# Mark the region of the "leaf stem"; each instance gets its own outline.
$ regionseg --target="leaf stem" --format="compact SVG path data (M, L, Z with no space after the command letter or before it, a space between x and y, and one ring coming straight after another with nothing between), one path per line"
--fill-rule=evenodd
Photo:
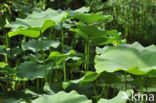
M9 42L8 35L5 35L6 39L6 45L5 43L7 49L9 46ZM7 54L5 56L5 62L8 63L8 51Z
M90 46L88 41L86 41L85 44L85 71L88 71L89 67L89 63L90 51L89 53L90 49Z
M45 83L47 82L47 74L46 65L44 60L45 58L44 57L44 53L43 46L44 48L43 37L43 33L39 32L41 33L41 44L42 54L42 58L44 67L44 71Z
M61 35L62 43L61 41L62 47L62 53L64 53L64 34L63 27L63 23L61 21ZM63 61L62 68L63 68L64 76L64 82L66 82L67 81L66 74L65 61Z
M124 91L128 90L127 89L127 81L126 72L124 72Z

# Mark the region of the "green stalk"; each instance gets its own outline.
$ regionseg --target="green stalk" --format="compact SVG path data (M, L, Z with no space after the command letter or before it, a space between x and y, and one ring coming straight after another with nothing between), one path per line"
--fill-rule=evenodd
M20 85L21 81L18 81L17 86L16 84L16 89L18 89Z
M45 61L43 65L44 65L44 70L45 78L45 82L47 82L47 73L46 66Z
M88 61L87 68L88 66L87 70L89 70L89 66L90 62L89 64L90 60L90 46L88 41L87 46L87 59Z
M85 42L85 70L86 72L88 68L87 67L88 62L86 61L88 61L87 58L87 42Z
M45 58L44 59L44 54L43 45L44 47L43 42L43 33L39 32L41 33L41 45L42 53L42 57L44 68L44 72L45 82L47 82L47 74L46 65L44 60Z
M38 77L36 81L37 86L37 90L39 90L40 86L40 81Z
M114 86L113 91L113 98L115 95L115 88L116 86L114 82L113 84L113 88Z
M56 38L56 31L57 30L53 29L53 40L57 39Z
M44 79L41 79L41 88L45 87L44 86Z
M53 28L50 28L49 39L49 40L53 40L52 39Z
M62 43L61 41L62 47L62 53L64 53L64 34L63 27L63 23L61 21L61 35ZM65 61L63 61L63 65L62 66L64 74L64 82L68 81L67 80L66 74Z
M38 38L36 43L37 53L38 58L39 56L39 45ZM38 79L37 78L36 83L37 88L39 91L39 84L40 80Z
M24 80L23 85L23 89L27 88L26 87L26 82Z
M102 88L101 95L103 95L105 91L104 85Z
M127 89L127 82L126 71L124 74L124 85L125 83L124 87L124 91L128 90Z
M36 44L37 52L37 56L39 56L39 45L38 38Z
M109 97L108 96L108 86L106 84L104 95L105 98Z
M139 87L141 88L141 94L143 95L144 94L143 87L144 86ZM146 103L144 99L142 102L142 103Z
M144 87L142 82L141 85L141 87L140 88L142 96L144 93L144 89L143 91ZM143 81L144 79L141 75L141 79L139 80ZM142 103L146 103L144 99L142 102Z
M148 93L148 87L146 87L146 93Z
M53 28L50 28L49 39L49 40L53 40L52 39ZM51 51L51 47L49 50L50 54L52 50Z
M6 48L9 48L9 39L7 33L6 36L6 45L5 43ZM8 63L8 51L6 56L5 54L5 62ZM9 73L6 74L8 81L9 79ZM11 82L7 82L7 86L5 87L9 88L9 83ZM9 51L10 52L9 54L9 58L11 54L11 47ZM7 24L9 24L8 20L6 18Z
M9 46L9 42L7 34L5 37L6 37L6 45L5 43L7 49ZM6 56L5 54L5 62L8 63L8 52Z
M89 56L90 52L89 53L90 49L90 46L88 41L86 41L85 44L85 71L88 71L89 67L89 60L90 54Z
M95 84L93 87L95 96L97 97L97 93ZM97 99L96 97L96 102L97 100Z

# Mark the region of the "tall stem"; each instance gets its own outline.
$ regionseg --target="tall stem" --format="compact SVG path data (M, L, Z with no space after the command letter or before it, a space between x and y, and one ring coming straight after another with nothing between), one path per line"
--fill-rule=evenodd
M7 34L6 36L6 48L10 47L9 46L9 42ZM5 54L5 62L8 63L8 52L6 56Z
M62 53L64 53L64 34L63 27L63 23L61 21L61 35L62 43L61 41L62 47ZM63 61L63 65L62 66L64 74L64 82L66 82L67 81L66 74L65 61Z
M125 79L124 83L125 83L124 87L124 91L128 90L127 89L127 82L126 71L124 74L124 81Z
M45 82L47 82L47 74L46 65L44 60L45 58L44 57L44 53L43 46L44 48L43 38L43 34L41 32L41 45L42 53L42 57L44 68L44 72Z
M90 59L90 46L88 41L87 46L87 59L88 61L87 68L88 66L87 71L89 69Z
M89 58L90 54L89 56L90 52L89 53L90 49L90 46L88 41L86 41L85 44L85 70L88 71L89 67Z
M37 57L39 57L39 40L37 38L36 43L37 53ZM39 79L37 79L36 82L37 90L39 90Z

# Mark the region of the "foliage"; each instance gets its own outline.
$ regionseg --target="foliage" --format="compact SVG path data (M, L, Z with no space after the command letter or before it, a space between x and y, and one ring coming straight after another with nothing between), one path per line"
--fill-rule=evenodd
M125 17L121 16L122 12L118 17L117 12L113 11L114 12L113 16L103 14L110 14L107 12L104 13L100 12L104 5L112 8L117 9L116 5L121 5L121 0L110 0L104 4L102 0L86 0L82 1L73 0L21 0L23 1L17 0L3 0L2 3L3 4L0 8L3 13L0 17L3 22L0 29L0 97L0 103L8 103L12 102L17 103L44 103L42 102L51 103L121 103L132 102L127 98L136 93L155 93L155 88L156 84L155 80L156 74L156 48L155 44L145 47L138 42L134 42L133 44L127 44L124 36L122 35L127 35L128 31L120 30L116 20L120 21L119 23L126 21ZM77 9L79 6L84 5L84 1L91 7L84 7ZM74 4L78 4L71 9L67 7ZM129 30L127 23L122 25L122 26ZM125 0L122 6L131 1ZM134 32L138 31L134 28ZM13 17L9 16L13 14ZM152 29L151 32L155 32ZM133 14L134 12L129 11ZM110 23L117 23L113 24Z
M73 91L69 93L65 93L64 91L61 91L57 93L57 94L49 96L46 96L46 95L39 98L31 102L34 103L44 103L42 102L53 103L51 102L56 103L73 103L71 102L80 103L93 103L85 97L85 96L77 94L76 91Z
M132 43L136 41L138 41L142 44L147 46L151 44L155 44L156 42L154 38L156 37L155 34L156 18L155 13L156 15L155 6L155 0L109 0L101 5L100 1L100 2L95 4L94 5L93 9L95 12L99 11L104 13L105 14L109 15L113 15L113 21L109 24L109 28L111 29L116 28L117 30L122 32L122 36L127 39L128 42Z
M137 42L131 45L126 45L122 46L122 45L118 47L106 47L101 49L103 49L102 53L99 53L99 47L97 50L98 55L96 55L95 60L95 67L97 72L101 72L105 71L109 72L113 72L122 70L135 75L146 75L146 74L155 76L156 74L154 74L156 69L156 64L155 66L156 58L155 60L156 52L156 46L145 47L145 48ZM151 73L153 74L150 74Z

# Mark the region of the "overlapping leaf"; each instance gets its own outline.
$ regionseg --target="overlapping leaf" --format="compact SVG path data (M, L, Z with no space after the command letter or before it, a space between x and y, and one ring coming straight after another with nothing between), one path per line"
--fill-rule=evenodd
M43 40L43 43L41 39L37 40L33 39L28 42L22 44L23 51L24 50L30 50L34 52L41 51L39 50L44 50L44 51L49 49L50 47L57 48L59 45L60 44L59 41L47 40Z
M55 51L51 52L49 56L46 61L48 62L49 61L54 61L56 64L57 65L64 61L66 59L70 57L73 57L77 55L76 52L77 51L72 50L70 51L69 52L65 54L59 53L61 52Z
M10 24L12 25L10 25L13 29L13 31L11 32L9 32L9 37L15 36L18 35L22 35L35 38L39 36L41 32L43 32L48 28L52 26L54 26L58 24L66 18L68 14L67 13L67 12L61 10L57 10L47 9L48 10L39 12L35 11L27 17L24 19L17 18L16 20L17 21Z
M95 81L100 75L100 72L99 74L95 72L90 72L92 71L88 72L81 78L76 80L72 80L68 82L64 82L63 85L64 90L65 89L71 85L72 84L83 83L87 83Z
M72 10L68 9L65 11L68 12L70 17L72 17L72 19L75 15L84 13L88 13L90 9L89 7L83 7L76 10Z
M127 47L130 48L134 48L141 52L146 50L155 51L156 50L156 46L155 45L151 45L146 47L143 47L139 42L135 42L132 44L121 44L121 46L127 48Z
M130 97L133 92L133 90L127 90L126 92L122 91L119 92L117 96L111 99L101 99L96 103L126 103L129 99L130 101L129 95Z
M33 101L31 102L34 103L45 103L43 102L48 103L92 103L92 102L90 99L89 101L87 97L83 95L79 95L76 91L72 91L69 93L63 92L65 91L61 91L56 94L54 95L44 95Z
M104 30L100 29L93 25L86 25L81 22L80 22L77 24L77 28L76 29L72 28L70 30L77 33L78 35L79 33L79 36L90 42L93 42L98 45L101 45L113 43L113 41L120 41L120 37L118 32L115 30Z
M82 22L87 23L85 24L98 23L104 23L105 21L112 20L112 16L110 15L102 15L101 13L99 14L92 13L90 14L76 14L78 15L74 16Z
M110 72L114 72L116 71L123 70L129 73L131 73L137 75L145 75L156 76L156 50L155 46L145 47L146 48L142 47L142 51L141 49L138 49L142 46L140 46L132 44L134 46L127 45L115 47L104 47L103 50L103 52L101 52L102 49L97 49L97 54L95 58L95 64L96 72L100 73L101 72L105 71ZM134 43L137 44L139 43Z
M24 78L28 79L33 80L37 78L44 78L45 75L44 72L45 67L46 67L47 71L48 71L52 69L52 64L47 64L46 66L42 65L32 61L25 61L25 62L20 64L17 68L17 73L18 77L24 79Z

